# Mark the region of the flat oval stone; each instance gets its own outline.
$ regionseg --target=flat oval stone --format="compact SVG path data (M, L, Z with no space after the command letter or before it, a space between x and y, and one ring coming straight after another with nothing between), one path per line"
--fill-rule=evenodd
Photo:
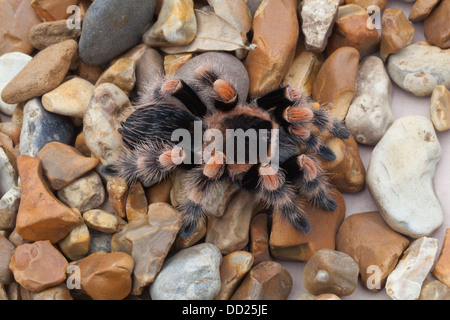
M83 223L71 230L71 232L64 238L57 243L59 247L63 253L69 260L74 261L81 259L88 254L89 250L90 242L90 235L89 230L86 225Z
M6 238L2 235L0 235L0 283L3 284L9 284L14 281L13 275L10 269L9 268L10 261L15 249L15 246Z
M416 42L405 47L401 52L391 55L388 61L388 72L394 82L403 89L417 96L430 96L434 88L438 85L443 85L450 88L450 49L444 50L438 47L429 45L425 42Z
M421 116L407 116L396 120L373 150L367 173L367 184L372 195L379 208L381 214L389 226L396 231L414 238L430 235L434 231L443 223L443 212L439 200L434 192L433 179L436 166L440 159L441 153L441 148L432 124L428 118Z
M424 33L428 43L445 49L450 48L450 32L449 23L448 19L450 15L450 0L443 0L431 13L424 21Z
M83 26L79 44L79 55L81 60L88 65L100 65L106 63L137 44L141 41L142 36L152 23L155 6L155 0L138 0L132 1L112 0L96 1L91 5L87 11L83 22Z
M43 50L48 47L52 45L56 44L69 39L77 40L81 33L81 29L77 28L67 28L67 20L60 20L56 21L41 23L34 26L30 31L30 41L33 47L39 50Z

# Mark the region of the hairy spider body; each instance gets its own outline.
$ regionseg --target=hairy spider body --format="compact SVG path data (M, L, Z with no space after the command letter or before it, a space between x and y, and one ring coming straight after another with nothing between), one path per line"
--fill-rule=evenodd
M201 64L194 59L184 76L163 80L157 84L149 86L141 97L140 104L122 125L122 134L125 145L120 161L112 168L129 182L140 181L148 186L167 178L177 168L188 170L189 190L186 201L178 206L183 217L182 236L187 237L192 233L203 214L201 199L224 179L230 179L241 188L250 191L267 206L281 211L294 227L306 233L311 228L295 200L299 194L316 205L332 212L337 206L329 192L331 187L318 164L317 156L332 161L336 156L319 138L320 132L327 131L344 140L350 136L348 130L318 104L311 101L294 88L288 87L280 88L260 98L247 102L246 92L242 90L240 81L248 81L242 70L231 72L212 58ZM200 149L192 142L183 148L178 148L172 140L172 135L176 129L184 129L194 137L196 122L201 124L202 136L209 128L219 133L222 139L201 141ZM245 132L251 129L258 133L258 139L267 143L265 150L252 150L251 137L240 143L233 145L233 149L227 149L228 142L237 138L229 133L238 130ZM185 162L187 158L191 159L211 147L211 153L199 163ZM237 160L238 149L244 149L245 161ZM257 154L256 161L250 161L251 154ZM235 59L230 54L224 59Z

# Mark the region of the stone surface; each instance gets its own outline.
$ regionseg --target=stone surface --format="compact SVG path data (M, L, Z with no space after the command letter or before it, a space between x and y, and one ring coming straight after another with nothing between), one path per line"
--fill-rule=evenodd
M67 27L67 20L61 20L59 21L47 22L38 24L31 28L29 38L30 36L30 42L33 47L39 50L43 50L48 47L55 44L62 42L66 40L77 40L81 33L81 29L75 28L71 29Z
M0 147L0 178L1 176L0 185L0 198L4 196L9 190L17 185L17 173L15 169L11 163L7 155L2 147Z
M333 198L337 204L336 210L332 212L328 211L309 205L304 208L304 215L311 227L311 231L307 233L301 232L294 227L286 220L281 212L275 210L272 220L272 227L270 237L270 251L273 257L277 259L299 261L308 261L315 252L322 249L335 249L335 236L338 229L345 216L346 210L345 202L343 197L338 191L334 191Z
M439 2L439 0L419 0L415 1L411 9L409 16L409 20L413 22L416 22L421 21L427 18L433 9Z
M432 281L425 279L424 283L423 283L420 295L418 299L419 300L450 300L450 288L438 280Z
M83 122L83 132L86 144L91 151L93 155L100 159L101 163L104 165L115 163L119 156L119 151L123 144L122 137L118 130L121 126L120 122L125 113L130 111L131 104L127 96L118 87L113 84L105 83L98 86L94 91L94 95L86 112Z
M194 12L194 0L167 0L162 3L161 10L158 15L158 19L152 26L143 36L143 41L151 47L172 46L183 46L189 44L194 39L197 32L197 21Z
M295 55L293 60L287 72L285 77L282 82L283 86L291 85L293 87L299 89L303 93L310 96L312 92L312 87L315 79L323 63L324 59L323 54L309 51L306 50L302 41L299 41L297 47Z
M90 66L81 61L79 61L77 71L78 76L88 81L94 85L97 82L104 70L101 66Z
M428 118L421 116L406 116L396 120L373 150L367 172L367 185L383 217L389 226L396 231L414 238L430 235L434 231L443 223L443 211L434 190L433 179L436 165L440 159L441 149L432 124Z
M430 116L434 126L436 130L441 132L450 129L450 92L444 85L439 85L434 88L431 96L430 107Z
M53 243L57 242L63 238L74 228L82 222L82 218L79 212L66 206L55 197L48 188L43 178L41 161L37 158L21 155L17 160L18 170L21 182L21 199L16 222L16 228L21 237L29 241L48 240Z
M10 261L16 247L6 238L2 235L0 235L0 284L10 284L14 279L13 275L9 267Z
M255 216L251 221L250 226L250 231L249 252L253 255L254 259L254 266L263 261L267 261L272 260L270 253L269 242L268 217L267 213L260 213Z
M96 158L89 158L84 156L74 148L66 144L58 142L50 142L41 149L37 155L37 157L41 160L44 173L49 182L50 186L55 190L59 190L68 185L74 181L95 168L100 161Z
M115 85L122 90L125 94L129 95L130 91L134 88L136 81L135 71L136 67L136 61L132 59L128 58L119 58L115 63L102 73L96 84L98 86L103 83L111 83Z
M26 54L19 52L10 52L12 53L7 53L0 56L0 95L4 88L32 59L32 57ZM0 112L10 116L12 115L17 105L18 104L9 104L4 102L0 96Z
M68 71L77 49L77 42L73 40L67 40L51 46L41 51L6 85L1 94L2 100L7 103L13 104L26 101L33 98L41 96L57 87L62 82Z
M399 53L391 55L388 62L388 71L391 78L395 83L403 89L417 96L430 96L434 88L438 85L443 85L450 88L450 49L442 50L439 47L431 46L425 42L417 42L407 46Z
M61 115L79 118L83 118L94 92L94 86L88 81L81 78L75 77L42 96L42 102L43 106L47 111Z
M319 162L325 172L329 173L330 182L341 192L350 193L356 193L361 191L365 188L366 171L363 163L360 157L358 145L352 135L347 139L340 139L329 134L324 134L322 137L326 145L333 151L336 156L335 161L326 161L319 157Z
M395 119L391 108L392 90L392 85L389 77L385 69L384 64L380 58L374 56L370 56L363 60L359 66L357 82L357 91L355 96L350 105L345 121L346 126L358 143L369 145L376 145Z
M312 92L312 98L319 103L329 106L331 112L338 120L344 120L351 103L356 93L356 87L359 62L360 57L359 53L356 49L348 47L343 47L332 53L325 61L319 71L314 82Z
M51 21L62 20L68 18L72 13L67 13L69 6L77 5L79 0L60 0L56 1L50 0L32 0L31 5L34 9L36 13L42 20L47 21Z
M326 293L327 294L322 294L317 296L317 297L314 298L314 300L341 300L338 296L334 294Z
M367 212L354 214L345 219L341 225L336 236L336 250L347 254L355 260L359 267L362 283L366 287L371 290L378 290L384 287L386 279L395 267L404 250L409 246L409 240L405 237L392 230L384 221L378 212ZM374 270L373 266L377 266L380 269Z
M430 271L435 261L438 249L438 239L422 237L411 243L411 244L405 252L402 258L398 263L393 272L388 276L385 288L388 295L395 300L416 300L420 295L423 282Z
M245 35L251 30L252 26L252 15L248 6L248 0L240 0L232 2L217 0L208 0L208 3L214 12L215 13L228 22L238 30Z
M303 282L306 289L312 294L319 295L327 293L331 293L340 296L348 296L354 292L358 284L359 268L355 261L347 254L338 251L327 249L321 249L312 255L312 256L305 266L303 274Z
M111 253L94 253L79 261L75 264L80 268L81 282L81 289L94 300L121 300L128 296L131 290L132 284L132 273L134 265L132 257L126 253L122 252L115 252Z
M212 300L220 291L221 286L220 273L220 266L222 259L219 249L212 244L202 243L189 248L183 249L165 261L164 265L153 283L150 287L150 293L152 300Z
M89 210L83 213L83 217L88 227L106 233L114 233L118 232L123 229L126 224L126 222L117 216L109 213L103 210L97 209L92 209L94 210Z
M205 237L207 230L207 219L204 215L198 223L195 229L192 233L191 235L186 238L182 237L179 233L177 236L175 243L175 247L178 249L182 249L190 247L196 244Z
M0 0L0 37L2 40L0 43L0 56L6 53L13 52L21 52L29 55L33 50L28 38L29 30L35 25L41 22L39 18L31 6L31 0Z
M14 275L15 280L23 287L27 290L34 292L38 292L59 284L66 279L66 270L68 267L68 262L60 252L48 241L38 241L31 244L24 244L16 248L11 258L10 268Z
M57 191L57 197L64 203L72 208L76 208L82 213L89 210L97 208L105 201L105 191L100 176L95 172L93 171L75 180L71 183L63 188Z
M20 154L35 157L42 148L49 142L58 141L65 144L70 144L74 134L74 128L69 118L46 111L43 107L39 98L36 98L31 100L25 105L23 123L20 135Z
M93 3L87 11L84 19L82 32L79 44L79 55L81 60L89 65L100 65L108 62L122 53L139 43L144 32L151 26L155 7L155 1L139 0L130 2L118 0L107 0Z
M450 288L450 229L447 229L445 235L444 243L443 243L440 255L438 260L434 268L433 273L434 276Z
M164 68L166 77L173 77L181 66L191 59L192 59L193 55L192 53L186 53L182 54L176 54L166 55L164 58Z
M126 217L126 204L128 192L128 185L126 180L121 177L116 176L118 177L114 177L108 181L106 186L108 194L108 198L114 209L114 213L118 216L122 218Z
M166 179L146 189L146 195L148 203L165 202L173 205L176 206L176 204L171 203L170 195L173 183L172 179Z
M385 61L390 54L400 52L404 47L413 42L415 31L413 25L410 23L401 9L393 8L387 8L384 12L382 18L382 27L380 47L380 57Z
M230 299L233 300L286 300L292 289L292 285L293 283L292 278L288 271L279 263L274 261L265 261L260 263L251 269L244 279L242 283Z
M314 51L323 52L327 44L328 38L331 34L337 16L339 4L339 0L305 0L300 5L299 10L302 22L302 31L305 38L305 46L308 51Z
M89 229L89 231L91 239L89 245L89 252L92 253L103 251L107 252L111 252L111 242L113 235L114 234L109 234L98 231L94 229Z
M255 196L250 194L245 190L239 192L234 196L231 199L222 217L209 216L208 220L208 224L205 238L205 242L214 244L220 250L222 254L226 254L243 249L248 244L249 238L249 231L251 219L258 207L259 202L257 201Z
M372 6L375 5L379 7L380 8L380 12L385 8L388 2L388 0L345 0L345 4L354 4L358 5L367 10L368 9Z
M213 299L218 300L228 300L232 295L237 288L243 278L252 267L254 263L254 259L252 254L248 252L244 251L235 251L223 257L222 262L220 266L220 272L221 288L219 294Z
M81 259L88 254L89 250L90 240L90 234L86 224L83 223L76 227L64 238L57 243L62 252L69 260L74 261Z
M55 300L73 300L73 299L70 294L70 290L67 288L66 284L63 283L53 287L38 292L34 292L28 291L26 293L22 298L22 300L39 300L37 301L48 300L52 301Z
M141 183L137 182L129 187L126 203L126 213L127 221L132 221L140 219L146 217L147 213L148 204L144 189Z
M3 122L5 123L0 123L0 132L5 134L9 136L12 140L14 144L14 145L18 145L20 141L21 127L20 127L15 124L11 122Z
M16 217L18 210L20 202L21 194L21 188L15 186L8 190L0 199L0 230L10 230L14 229L16 221Z
M450 15L450 0L442 0L438 5L424 21L424 31L425 37L427 41L430 45L434 45L444 49L450 48L450 31L448 18Z
M347 4L339 7L338 13L332 34L328 39L328 43L326 49L327 54L330 55L339 48L344 47L355 47L359 52L361 58L377 51L380 41L380 36L375 28L367 28L367 23L370 17L367 11L363 8L354 4Z
M253 43L257 45L257 48L249 53L246 59L245 64L249 74L250 84L249 96L256 98L277 88L281 83L294 57L299 34L299 28L296 8L297 2L294 0L263 0L254 16L253 27Z
M134 258L135 266L133 273L133 285L132 294L137 295L141 294L144 288L154 282L172 245L181 226L182 218L179 212L169 205L164 203L156 203L150 205L148 211L148 219L142 219L128 223L126 227L120 232L115 234L111 242L112 251L120 251L129 253Z

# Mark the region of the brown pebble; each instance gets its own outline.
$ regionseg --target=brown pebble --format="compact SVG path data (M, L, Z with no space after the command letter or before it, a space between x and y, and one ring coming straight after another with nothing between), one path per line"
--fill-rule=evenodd
M107 182L107 189L109 197L109 202L114 206L115 214L122 218L126 218L126 202L128 191L128 186L126 180L120 177L114 177Z
M146 196L145 191L140 182L137 182L130 186L127 197L126 204L126 216L128 221L132 221L140 219L146 217L148 205Z
M341 300L337 295L328 293L326 294L322 294L314 298L314 300Z
M42 20L47 21L53 21L65 19L69 17L72 13L67 13L68 6L77 5L79 0L32 0L31 5L34 9L36 13Z
M269 246L268 214L262 213L255 216L252 220L250 226L250 232L249 251L253 254L254 258L254 266L263 261L267 261L272 260L270 253Z
M439 4L424 21L424 31L425 37L427 41L430 45L434 45L444 49L450 48L450 28L449 24L450 10L450 0L442 0Z
M415 31L413 25L408 20L401 9L391 8L387 8L384 12L382 18L382 28L380 48L380 57L385 61L390 54L397 53L401 51L404 47L413 42Z
M442 246L441 252L437 262L432 273L433 275L443 283L450 287L450 228L446 229L444 242Z
M59 21L47 22L38 24L33 27L30 31L30 42L33 47L39 50L43 50L48 47L52 45L56 44L69 39L77 40L81 34L81 29L74 28L70 30L67 26L67 20L61 20Z
M413 22L416 22L421 21L428 17L431 12L435 6L439 3L440 0L416 0L414 3L409 15L409 20Z

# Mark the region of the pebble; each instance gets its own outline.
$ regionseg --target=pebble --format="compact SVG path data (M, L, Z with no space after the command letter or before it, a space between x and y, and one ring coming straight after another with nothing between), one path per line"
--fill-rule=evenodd
M438 239L422 237L411 243L411 244L405 252L402 259L398 263L394 270L388 276L385 288L388 295L394 300L415 300L419 298L423 282L430 271L435 261L438 249Z
M252 254L248 252L244 251L235 251L223 257L222 262L220 266L221 289L218 295L213 299L218 300L228 300L232 295L239 285L241 281L254 264L254 258Z
M448 18L450 15L450 0L443 0L437 6L425 20L424 23L424 31L425 37L427 41L430 45L434 45L444 49L450 48L450 31Z
M329 293L325 293L327 294L322 294L317 296L317 297L314 298L314 300L342 300L337 295Z
M54 89L62 83L71 65L73 59L76 54L77 46L77 42L73 40L67 40L51 46L39 52L33 58L6 86L1 93L1 97L4 102L12 104L23 102L42 95Z
M251 219L258 207L258 202L255 197L244 190L239 192L231 199L224 212L223 216L219 217L213 216L209 216L207 229L205 238L205 242L214 244L220 250L222 254L228 254L235 251L241 250L249 243L249 232Z
M347 296L351 294L355 291L358 284L359 268L355 261L348 255L338 251L327 249L321 249L312 255L305 266L303 274L303 280L305 288L312 294L319 295L327 293L331 293L340 296Z
M36 300L40 301L45 300L73 300L70 294L70 291L64 283L62 283L54 287L48 288L38 292L33 292L22 289L22 300Z
M41 161L37 158L31 157L24 155L20 155L17 159L18 172L21 180L21 198L16 223L16 227L17 231L21 237L28 241L48 240L53 244L64 238L69 232L83 221L81 215L78 210L72 209L66 206L61 202L52 194L47 186L43 176Z
M441 149L432 124L428 118L421 116L406 116L396 120L373 150L367 172L367 185L384 219L391 228L402 234L415 238L431 235L443 222L443 211L434 190L433 181L436 166L440 159Z
M450 288L450 228L446 229L445 238L442 247L440 255L432 273L439 280Z
M405 237L392 230L384 221L378 212L366 212L353 214L344 220L340 226L336 236L336 250L347 254L355 260L359 267L362 284L370 290L375 291L384 287L387 278L394 268L405 249L409 246L409 240Z
M30 31L30 42L33 47L39 50L43 50L48 47L55 44L71 39L76 41L81 34L81 29L75 28L71 29L67 27L67 20L60 20L58 21L46 22L35 25Z
M168 178L146 189L146 194L147 200L149 204L159 202L163 202L167 203L172 204L176 207L176 204L171 202L171 191L173 186L173 182L171 178L170 179ZM173 173L172 177L175 177L177 173Z
M0 178L1 176L0 185L0 198L2 198L9 190L17 185L17 174L7 155L2 147L0 147Z
M52 189L59 190L63 188L95 168L99 162L98 158L85 157L77 150L69 145L58 142L50 142L41 149L37 155L37 157L41 160L44 173Z
M312 51L323 52L327 44L328 38L331 34L335 22L337 17L339 4L339 0L306 0L301 3L301 8L302 31L305 38L305 46L308 51Z
M0 199L0 230L10 230L14 229L16 221L16 216L18 211L20 200L21 194L21 190L18 186L14 186L5 193Z
M75 180L71 183L57 191L57 198L70 207L78 209L82 213L92 209L98 208L105 201L106 193L100 176L94 171L93 171Z
M90 101L93 95L95 87L88 81L78 77L75 77L62 84L53 90L47 93L42 96L42 102L43 106L47 111L61 115L73 117L82 119L89 106Z
M189 237L185 238L178 234L175 243L175 247L178 249L182 249L190 247L196 244L205 237L207 230L207 219L204 215L202 217L198 223L195 230L193 232Z
M426 279L423 283L420 295L418 299L419 300L450 300L450 288L441 282L437 280L433 281Z
M307 261L312 257L314 253L322 249L335 249L335 237L338 229L345 216L346 210L345 200L342 195L338 191L334 191L333 198L337 204L336 210L332 212L310 205L305 206L304 211L304 215L310 224L311 230L307 233L301 232L291 225L284 217L280 211L274 211L272 219L272 226L270 236L270 251L272 256L277 259L296 261ZM326 219L327 223L322 223Z
M77 73L79 77L88 81L94 85L95 85L98 80L103 72L104 72L103 68L100 66L90 66L81 61L79 61L77 71Z
M264 261L253 267L248 273L239 287L230 299L231 300L286 300L291 292L293 284L292 276L289 273L280 263L273 261Z
M249 75L250 83L249 95L254 98L259 97L277 88L285 76L294 57L300 30L296 11L297 1L293 0L267 0L260 6L255 14L253 22L253 44L257 45L256 49L249 52L245 61L245 65Z
M182 54L174 54L166 55L164 58L164 68L166 77L170 78L174 76L181 66L182 66L194 56L192 53L186 53Z
M86 157L90 157L91 156L91 152L85 143L84 136L83 132L80 132L77 136L75 140L75 144L74 147L82 154Z
M58 285L66 279L66 270L68 267L68 262L60 252L47 240L45 241L37 241L31 244L24 244L17 247L11 257L10 268L14 275L15 280L25 289L34 292L38 292L51 287Z
M126 226L126 222L117 216L109 213L106 211L98 209L94 209L83 212L83 218L86 224L89 228L94 229L106 233L115 233L120 231Z
M254 259L254 266L263 261L268 261L272 260L270 253L269 242L268 214L264 213L260 213L255 216L251 221L250 226L250 231L249 252L253 255Z
M126 253L120 252L107 253L103 252L97 252L89 255L75 264L80 268L79 273L81 276L81 289L94 300L122 300L130 294L132 283L132 273L134 265L133 258Z
M111 83L115 85L123 91L127 95L129 95L130 91L134 88L136 81L135 71L136 67L136 61L132 59L128 58L120 58L110 67L106 70L105 70L97 81L96 86L98 86L103 83Z
M297 46L296 53L293 60L282 83L283 87L289 85L300 90L303 93L308 96L310 96L312 92L313 83L323 63L324 59L323 54L306 50L302 41L299 41Z
M219 294L221 288L220 267L222 260L222 256L219 249L212 244L207 243L203 243L179 251L165 262L154 282L150 287L150 293L152 300L211 300Z
M86 256L89 252L90 240L90 235L89 230L85 223L83 223L72 229L68 235L57 243L63 254L71 261L76 261L81 259Z
M339 120L344 120L353 99L356 93L356 88L360 54L356 49L349 47L344 47L336 50L327 58L321 67L314 81L312 92L312 98L319 103L330 106L330 112Z
M358 143L375 146L383 136L394 120L394 116L391 108L392 90L392 85L388 74L385 69L383 61L379 58L374 56L370 56L363 60L359 65L357 81L357 90L355 96L350 105L345 121L346 126Z
M438 47L430 45L422 41L416 42L407 46L399 53L391 55L388 62L388 71L391 78L395 83L403 89L417 96L430 96L434 88L438 85L443 85L450 88L450 49L443 50Z
M194 0L168 0L163 1L161 9L158 15L158 19L152 26L143 36L144 43L151 47L172 46L183 46L188 44L193 41L197 32L197 21L194 12Z
M358 5L365 9L366 10L371 6L375 5L379 7L380 8L380 12L387 6L388 0L345 0L345 4L353 4Z
M15 124L11 122L3 122L5 123L0 123L0 132L5 134L9 136L12 140L14 144L14 145L18 145L20 141L21 127L20 127Z
M2 235L0 235L0 284L11 284L14 280L13 274L9 268L10 261L13 254L15 250L15 246L6 238Z
M151 26L155 7L155 0L137 0L132 2L117 0L107 0L93 3L87 11L83 22L83 26L79 44L79 54L81 61L89 65L103 65L140 42L145 31Z
M39 98L35 98L27 102L24 108L24 112L23 123L20 135L20 147L19 145L20 154L35 157L42 148L49 142L57 141L69 145L74 135L74 128L69 118L46 111L43 107Z
M4 0L0 2L0 37L2 40L0 43L0 56L6 53L13 52L21 52L27 54L31 54L33 50L28 37L30 29L35 25L41 22L33 9L30 5L30 0L18 0L13 3Z
M406 46L412 43L414 39L415 31L413 25L409 22L404 13L401 9L391 8L387 8L384 12L382 18L382 27L380 47L380 57L385 61L390 54L399 52Z
M102 251L107 252L111 252L111 241L114 234L109 234L98 231L94 229L90 229L88 228L90 236L89 251L91 253L100 252Z
M340 192L349 193L356 193L361 191L365 188L366 172L364 165L360 157L358 145L352 135L347 139L340 139L329 134L323 134L322 137L326 145L333 151L336 156L335 161L329 161L319 158L319 161L323 170L328 173L330 181Z
M135 181L129 188L127 197L126 202L126 215L127 221L132 221L142 219L140 218L145 218L147 214L148 204L144 189L141 183Z
M352 47L358 50L361 58L377 51L380 41L380 36L375 28L371 29L367 27L367 23L370 17L367 11L358 5L352 4L347 4L339 7L338 14L332 34L328 39L328 43L326 49L327 54L330 55L339 48L346 47Z
M427 18L433 9L439 2L439 0L417 0L413 5L410 12L409 16L409 20L413 22L416 22L424 20Z
M252 22L253 18L248 5L248 1L244 0L235 1L231 3L226 1L216 0L208 0L208 3L214 12L215 13L233 26L243 34L245 35L251 30L252 26Z
M68 7L74 5L78 5L78 0L60 0L56 1L52 0L32 0L31 5L34 9L36 13L42 20L47 21L51 21L62 20L68 18L71 14L67 12Z
M123 145L121 134L118 132L121 127L120 120L126 113L131 111L131 104L125 93L115 85L110 83L104 83L95 88L93 97L83 119L83 131L85 142L87 146L95 157L99 158L103 165L113 164L118 159L119 151Z
M431 96L430 109L430 116L434 126L436 130L442 132L450 129L450 92L444 85L439 85L434 88Z
M32 57L26 54L19 52L11 52L0 56L0 95L4 88L32 59ZM16 108L17 104L9 104L4 102L0 96L0 112L7 115L11 116Z
M108 193L108 198L114 209L114 213L118 216L122 218L126 217L126 204L128 192L128 185L126 180L121 177L116 176L108 180L106 188Z
M161 203L150 204L148 211L148 219L142 219L128 223L121 231L113 236L111 246L113 252L119 251L128 253L133 257L135 264L133 275L133 283L132 294L137 295L141 294L144 288L155 281L160 270L181 226L182 219L180 213L169 204ZM188 267L179 270L187 273Z

